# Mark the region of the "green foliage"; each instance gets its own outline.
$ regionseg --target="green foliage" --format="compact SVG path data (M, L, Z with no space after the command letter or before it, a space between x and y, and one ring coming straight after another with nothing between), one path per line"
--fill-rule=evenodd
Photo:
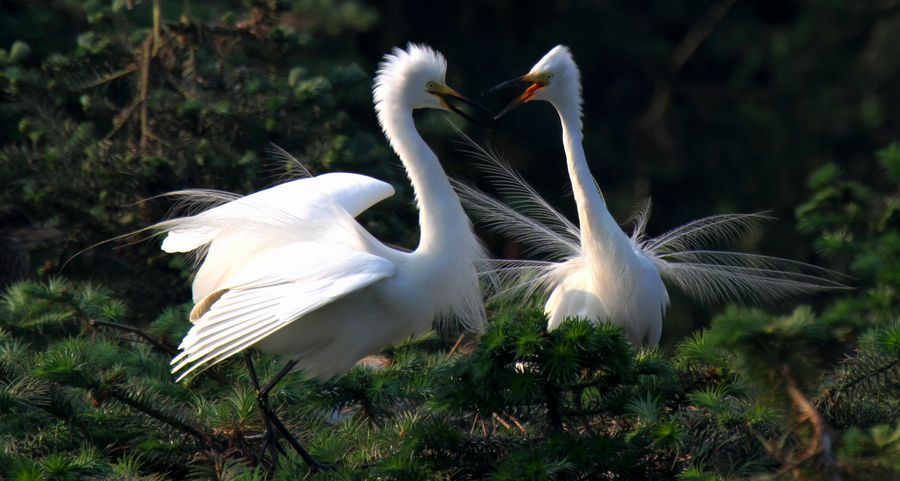
M315 477L323 479L595 479L602 476L624 479L719 480L763 476L785 469L815 478L833 472L851 479L889 475L897 470L900 426L898 325L892 322L865 330L850 354L831 364L844 332L841 323L823 323L806 307L782 317L745 309L728 309L706 330L683 342L672 357L653 349L634 349L616 326L571 319L549 333L541 308L500 307L482 339L461 341L452 349L434 334L407 341L353 369L349 374L323 383L291 375L271 393L274 408L315 457L336 467ZM0 473L11 479L80 479L86 477L144 479L294 479L312 474L294 454L280 456L277 465L255 464L264 425L243 362L228 361L192 378L187 384L175 384L167 369L173 345L185 328L185 306L165 310L145 332L96 316L119 304L111 290L57 279L42 283L22 282L7 289L0 335ZM265 380L279 369L278 359L256 355L257 371Z
M744 391L765 409L781 428L764 430L753 428L769 455L783 466L778 474L792 473L800 479L891 479L899 473L896 454L896 427L900 421L900 332L896 320L900 279L896 275L895 241L900 238L900 220L895 209L900 151L895 143L875 154L887 176L886 182L867 185L844 176L835 165L825 165L811 176L810 186L814 191L811 199L797 210L801 229L818 235L817 246L856 276L857 289L816 315L808 308L798 308L791 314L777 317L758 310L729 308L706 331L682 342L677 354L694 365L718 366L721 373L732 371L745 381ZM691 401L719 413L719 391L693 393Z
M323 479L418 479L439 477L509 479L581 479L611 472L625 478L671 478L691 469L690 462L726 472L757 472L766 465L765 456L749 431L735 436L734 428L764 425L734 378L694 368L681 368L657 351L632 349L616 326L571 319L549 334L540 309L499 311L485 336L473 347L469 340L453 352L434 334L411 340L327 383L291 376L271 393L276 410L316 457L335 466L337 470L319 475ZM176 320L183 308L166 310L146 333L87 315L112 301L108 292L86 284L55 281L48 283L22 283L9 288L7 295L25 305L41 299L40 314L49 318L68 312L63 329L48 331L45 324L32 322L33 313L5 316L0 333L0 410L0 450L6 457L0 467L7 476L74 478L88 476L141 478L292 479L309 474L305 465L293 456L281 457L277 468L253 465L264 426L243 363L229 361L193 378L188 385L175 385L167 369L170 345L163 338L185 327ZM263 355L255 363L263 380L279 369L276 360ZM41 344L24 343L41 332ZM756 453L747 459L736 454L749 452Z
M542 309L500 305L481 339L461 339L453 349L434 333L410 340L368 360L344 376L323 382L292 375L272 392L273 408L317 458L334 466L336 470L314 475L321 479L594 479L605 476L620 479L727 480L790 474L798 479L888 479L898 471L900 420L900 325L868 314L853 322L841 322L837 315L844 312L841 299L818 315L805 306L783 316L752 309L728 307L708 329L682 341L673 355L629 345L617 326L572 318L550 333ZM116 292L94 284L53 278L43 282L23 281L4 292L0 321L0 473L8 479L296 479L314 474L291 452L260 464L256 456L264 426L243 363L232 359L177 385L167 369L175 344L187 329L187 305L164 309L144 331L132 325ZM256 369L265 380L279 369L278 359L256 354ZM861 293L851 294L863 308L876 313L885 306ZM856 232L860 239L891 234L890 230ZM877 275L872 281L884 289L895 287Z
M864 335L852 356L843 361L826 383L823 391L820 395L820 405L826 415L838 426L858 426L867 427L890 420L900 418L900 352L896 349L897 323L871 329Z
M900 171L896 168L900 161L900 144L895 143L875 153L878 162L869 168L879 171L878 181L867 183L843 175L835 165L826 165L812 175L810 185L814 191L811 199L796 209L801 230L817 234L816 245L838 265L846 266L848 273L856 278L857 293L835 303L822 315L825 322L843 325L845 337L855 336L868 327L896 320L900 309L900 297L897 290L900 285L900 190Z
M855 427L847 431L844 436L843 447L840 456L843 462L850 466L862 478L867 476L871 479L877 479L881 477L888 477L900 471L900 425L881 424L864 431Z

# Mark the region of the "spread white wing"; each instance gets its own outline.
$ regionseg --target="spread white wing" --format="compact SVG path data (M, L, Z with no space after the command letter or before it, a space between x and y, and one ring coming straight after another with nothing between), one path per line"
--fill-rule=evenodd
M251 346L299 318L325 305L395 274L396 268L393 263L381 257L339 244L315 242L295 242L261 252L246 260L243 269L236 273L223 285L199 301L192 312L195 323L178 348L183 351L172 360L173 372L181 372L179 380L196 369L208 367Z
M177 193L189 203L202 204L217 199L230 201L194 215L171 219L153 226L168 232L161 248L168 252L193 252L203 262L196 274L193 286L193 300L198 303L220 288L245 266L255 261L254 255L272 248L299 241L311 242L338 243L364 251L367 234L353 218L374 204L394 193L394 189L389 184L367 176L349 173L330 173L315 177L300 179L236 199L225 193L192 190Z
M162 250L171 253L192 251L213 241L222 231L216 225L223 219L238 219L242 218L255 219L259 214L261 208L278 209L297 218L308 219L318 217L321 212L321 195L326 195L354 218L376 203L394 194L392 185L364 175L349 173L330 173L313 177L295 180L236 199L193 216L202 218L206 222L197 222L170 229L162 244ZM185 195L189 198L191 194L189 190Z

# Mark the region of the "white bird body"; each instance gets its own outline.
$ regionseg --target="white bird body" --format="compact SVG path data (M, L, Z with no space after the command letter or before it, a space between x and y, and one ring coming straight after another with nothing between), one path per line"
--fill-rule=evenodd
M171 251L207 250L193 286L195 305L190 318L195 323L180 345L181 352L172 362L181 379L195 369L208 367L250 347L287 356L310 377L327 378L347 371L360 359L429 329L435 320L454 318L470 330L482 330L486 321L475 264L486 256L437 158L415 129L412 113L415 108L446 108L442 95L459 95L443 85L447 62L430 48L411 45L405 50L395 49L380 66L375 87L376 110L383 129L410 176L420 211L420 244L413 252L405 252L380 243L353 218L394 191L388 184L361 175L338 173L298 180L250 195L198 214L166 221L159 225L169 233L162 247Z
M570 266L564 266L559 270L564 274L557 280L558 284L551 292L545 307L549 320L548 329L555 329L568 317L608 320L623 326L626 335L636 343L657 344L661 333L662 319L669 297L658 270L624 232L611 215L589 169L582 146L580 84L576 90L578 99L570 98L556 103L561 120L563 141L569 175L573 187L580 228L580 253L569 260ZM563 71L555 77L557 82L566 82L579 77L576 71ZM543 60L534 68L544 70L549 62Z
M655 239L646 239L644 233L650 205L638 214L634 232L629 238L614 220L589 169L582 144L581 84L579 71L568 49L557 45L520 79L532 84L502 112L500 117L519 104L534 100L546 100L555 107L561 120L563 144L580 225L575 226L546 202L524 180L499 158L471 141L473 152L483 160L483 166L501 192L512 198L515 205L511 207L470 186L456 182L456 187L468 209L490 227L519 241L534 252L546 255L557 261L497 261L490 273L501 276L503 287L500 293L523 292L528 296L538 290L549 293L544 309L548 317L548 329L555 329L568 317L582 317L597 321L608 321L622 326L628 339L635 344L657 345L662 331L662 319L670 298L662 279L670 281L701 300L728 298L775 299L793 293L845 287L823 277L834 273L806 264L758 255L708 250L707 242L737 236L767 217L757 214L719 215L693 221Z
M548 330L556 329L567 317L578 317L599 320L606 320L622 326L627 337L636 342L654 344L658 341L661 331L662 318L668 301L668 295L658 270L642 255L634 255L628 260L633 266L624 268L607 264L590 263L587 256L579 256L560 264L555 270L556 277L555 286L550 292L544 310L548 317Z

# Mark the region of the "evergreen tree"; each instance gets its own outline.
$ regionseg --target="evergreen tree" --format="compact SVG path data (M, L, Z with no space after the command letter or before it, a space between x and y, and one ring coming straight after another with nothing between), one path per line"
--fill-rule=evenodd
M152 242L125 249L90 249L70 258L84 248L164 219L169 202L146 199L188 186L248 193L297 174L297 166L271 144L291 152L313 172L349 170L396 182L388 149L376 125L371 105L370 73L353 60L355 56L333 34L367 27L375 13L351 0L338 9L313 3L292 9L282 2L255 2L245 10L211 4L196 7L155 0L134 5L130 2L73 2L68 13L76 18L70 42L40 56L21 40L0 54L0 88L5 94L0 104L0 183L7 187L0 194L0 221L14 234L0 238L15 257L5 263L17 266L11 277L31 276L34 265L53 273L69 260L65 273L111 281L130 277L126 295L158 308L184 298L186 289L157 289L187 277L187 265L161 254ZM385 237L404 240L403 216L375 214L367 227ZM410 210L402 195L397 195L381 209ZM42 242L48 245L32 259L20 259ZM338 49L345 52L340 60L318 61ZM26 2L19 8L29 10L43 7Z

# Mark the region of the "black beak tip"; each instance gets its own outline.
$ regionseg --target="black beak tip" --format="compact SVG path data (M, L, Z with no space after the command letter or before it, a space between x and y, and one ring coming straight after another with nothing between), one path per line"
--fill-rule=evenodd
M517 77L500 83L491 88L488 92L494 92L498 90L505 89L522 83L526 81L523 76L521 77Z
M481 104L465 97L452 97L457 100L474 108L474 111L482 114L479 118L487 117L492 122L495 115L494 112L485 107ZM476 119L471 115L463 112L457 107L451 105L451 109L457 113L465 117L470 121L480 126L484 127L483 123Z

